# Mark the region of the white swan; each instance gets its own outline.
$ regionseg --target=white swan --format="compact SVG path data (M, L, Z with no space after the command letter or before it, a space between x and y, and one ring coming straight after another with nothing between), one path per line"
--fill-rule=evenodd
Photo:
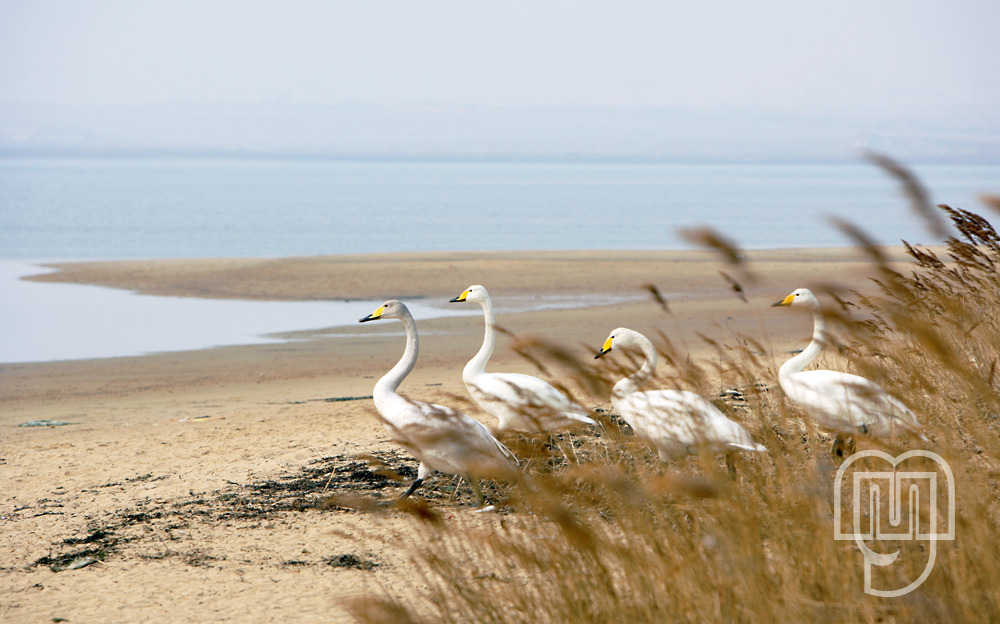
M877 384L861 376L827 370L802 371L821 351L825 342L825 323L818 300L809 289L799 288L772 306L804 307L813 313L814 329L812 339L806 349L783 364L779 370L779 384L790 399L799 404L823 427L835 433L837 437L833 450L834 454L841 454L846 437L861 433L882 437L891 436L897 432L911 432L926 440L918 431L919 423L911 410Z
M478 482L478 476L501 477L509 474L518 463L512 453L490 433L485 426L468 416L448 407L412 400L399 395L396 391L403 380L412 370L418 357L418 337L415 323L409 311L401 301L389 300L359 323L382 319L397 319L401 321L406 333L406 345L403 356L395 366L375 384L373 395L375 406L392 439L412 453L420 462L417 478L400 498L405 498L414 492L434 470L446 473L466 476L472 488L478 504L483 504Z
M611 394L611 403L624 420L629 424L637 436L655 447L661 463L706 449L715 452L742 450L764 452L767 448L756 443L742 426L728 418L708 400L692 392L675 390L639 391L640 385L652 377L657 363L657 354L652 342L641 333L625 328L618 328L612 332L595 358L599 358L618 346L637 346L645 356L645 362L638 371L616 383Z
M471 396L484 411L499 419L499 431L514 431L527 432L550 431L586 425L593 425L597 422L587 416L584 408L569 399L550 384L539 378L523 374L507 373L486 373L485 368L493 352L496 339L495 319L490 296L482 285L473 285L449 302L477 302L483 308L485 319L485 335L482 347L463 369L463 380Z

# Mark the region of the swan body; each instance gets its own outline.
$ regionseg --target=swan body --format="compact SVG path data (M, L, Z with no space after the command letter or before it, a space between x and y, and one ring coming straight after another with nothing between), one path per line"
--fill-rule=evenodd
M820 312L819 302L809 289L799 288L772 306L805 307L813 313L814 330L811 342L802 352L786 361L779 370L779 384L791 400L799 404L823 427L839 435L853 435L857 433L866 433L879 437L888 437L901 430L915 433L926 440L918 431L919 425L916 417L908 407L873 381L857 375L827 370L803 370L821 351L825 342L825 322Z
M693 392L673 390L640 391L639 386L653 376L657 361L656 351L651 342L640 333L626 328L619 328L613 331L596 357L601 357L617 346L636 346L644 353L645 361L639 371L619 381L612 390L611 404L638 436L656 448L660 461L665 462L706 449L716 453L740 450L763 452L767 448L756 443L742 426L728 418L708 400Z
M478 476L502 477L518 464L514 455L479 422L464 414L448 407L409 399L398 394L397 390L402 381L412 370L417 360L419 347L416 325L406 306L400 301L390 300L359 322L366 322L381 319L397 319L402 322L406 333L406 345L402 359L376 383L373 392L374 403L384 425L392 439L413 454L420 462L417 478L401 498L407 497L434 471L467 476L478 502L482 502L478 486Z
M499 431L514 431L527 432L550 431L597 424L594 420L587 416L584 408L571 400L546 381L530 375L511 373L487 373L485 368L494 350L496 338L495 316L489 294L483 286L473 285L450 302L477 302L483 308L485 320L485 335L482 347L463 369L463 380L471 396L482 409L499 420Z

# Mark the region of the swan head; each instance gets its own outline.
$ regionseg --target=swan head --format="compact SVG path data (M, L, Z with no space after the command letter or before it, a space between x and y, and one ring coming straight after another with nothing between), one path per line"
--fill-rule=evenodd
M595 359L599 358L612 351L614 347L625 347L638 344L637 338L642 336L638 332L625 328L617 328L610 334L604 343L602 349L595 355Z
M489 295L484 286L477 285L470 286L458 296L449 301L452 302L468 302L466 301L481 303L490 301Z
M359 322L365 322L382 319L402 319L411 315L405 305L400 301L394 300L387 301L369 315L360 319Z
M814 294L809 289L799 288L788 295L782 300L772 304L772 307L784 306L797 307L807 307L814 310L818 310L820 306L818 301Z

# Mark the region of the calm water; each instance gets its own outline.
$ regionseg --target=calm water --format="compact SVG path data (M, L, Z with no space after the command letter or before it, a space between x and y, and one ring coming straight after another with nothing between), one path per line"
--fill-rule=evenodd
M615 249L672 249L686 246L675 232L679 228L709 224L748 248L846 245L844 237L826 223L824 215L835 214L865 225L882 242L924 242L927 237L891 178L872 165L722 165L367 163L274 161L65 160L0 160L0 259L269 256L445 250ZM1000 166L917 167L935 202L977 208L976 195L985 191L1000 192Z
M382 301L317 301L295 302L221 300L145 296L119 290L85 285L41 283L19 279L23 276L47 272L30 263L0 260L0 327L4 330L0 344L0 363L16 363L129 356L221 346L278 342L290 339L286 335L297 331L352 325L375 309ZM497 302L497 312L502 314L535 309L568 309L591 302L563 296L543 296L538 298L505 298ZM455 306L443 300L420 299L406 302L416 321L445 316L481 316L480 306ZM391 328L400 335L400 350L403 345L403 329L397 322ZM641 294L605 302L646 299Z
M278 332L320 328L355 323L376 308L375 302L263 302L140 296L125 291L83 285L42 283L19 280L20 276L44 272L23 263L0 260L0 327L4 328L4 338L0 346L0 362L23 362L99 358L205 348L209 347L279 341ZM415 316L427 318L436 314L425 306L411 304Z
M871 165L710 165L369 163L266 161L76 160L0 160L0 325L6 334L0 342L0 363L116 356L268 341L273 333L353 323L373 305L336 302L280 303L224 302L145 297L97 287L27 283L17 277L36 271L33 260L181 257L263 257L435 250L651 249L685 248L677 228L711 225L746 248L837 246L849 242L825 221L831 213L863 225L880 242L932 242L906 204L895 181ZM915 168L936 202L977 209L979 192L1000 192L1000 166L951 166ZM414 314L425 317L455 312L429 307ZM539 305L571 306L574 302L535 302Z

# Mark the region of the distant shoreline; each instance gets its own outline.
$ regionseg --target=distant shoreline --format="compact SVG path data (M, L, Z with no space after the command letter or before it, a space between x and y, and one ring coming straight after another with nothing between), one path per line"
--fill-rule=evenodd
M431 102L392 104L346 102L317 104L189 102L125 103L95 106L0 101L0 115L9 127L20 131L0 137L0 155L108 155L140 157L150 154L201 156L342 158L359 159L570 159L580 158L654 160L677 162L850 162L856 160L859 141L869 149L905 159L904 164L975 162L1000 163L1000 145L995 111L987 105L965 104L961 114L935 118L900 111L890 117L872 116L868 108L821 117L784 108L779 113L752 108L606 105L576 106L492 106ZM961 131L956 131L956 119L961 119Z

